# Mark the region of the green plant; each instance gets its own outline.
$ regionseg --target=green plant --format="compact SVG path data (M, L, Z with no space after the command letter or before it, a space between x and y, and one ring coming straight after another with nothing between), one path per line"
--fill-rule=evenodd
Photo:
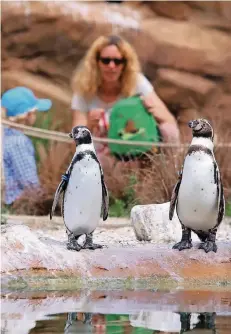
M226 204L225 210L226 208L225 212L225 215L231 217L231 200L229 199Z
M126 205L124 201L120 199L114 198L111 197L110 199L109 214L110 217L123 217L128 216L128 213L126 209Z
M2 204L1 209L1 225L4 224L8 223L7 222L7 215L12 214L13 212L12 208L13 207Z
M138 202L135 196L135 191L134 187L137 182L137 177L135 173L133 173L129 176L128 180L128 184L124 189L123 194L121 198L115 198L112 193L110 196L109 216L114 217L128 217L130 214L131 209L134 205L138 204Z

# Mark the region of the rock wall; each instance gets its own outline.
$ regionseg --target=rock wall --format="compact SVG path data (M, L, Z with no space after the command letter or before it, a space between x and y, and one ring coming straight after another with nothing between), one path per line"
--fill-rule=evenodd
M68 2L16 1L12 2L8 1L2 4L2 91L19 84L32 87L38 94L53 98L57 118L63 118L64 109L68 113L71 98L70 79L74 68L94 39L101 34L116 33L120 34L126 38L133 44L139 55L145 75L150 79L159 95L177 118L185 139L190 134L184 124L191 118L201 114L211 119L220 119L222 128L229 129L231 124L230 110L231 104L231 2L206 2L188 1L170 2L166 1L154 2L141 1L137 2L125 1L119 4L110 3L102 1L98 2L76 1ZM71 121L71 115L67 119Z

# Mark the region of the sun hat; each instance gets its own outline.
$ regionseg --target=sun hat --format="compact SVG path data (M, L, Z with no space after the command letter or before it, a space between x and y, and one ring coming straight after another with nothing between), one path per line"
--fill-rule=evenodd
M6 117L10 118L14 118L23 117L30 111L35 110L41 112L47 111L51 108L52 104L51 99L45 99L37 98L34 94L31 89L24 87L19 86L8 90L2 95L1 102L1 107L4 107L6 110Z

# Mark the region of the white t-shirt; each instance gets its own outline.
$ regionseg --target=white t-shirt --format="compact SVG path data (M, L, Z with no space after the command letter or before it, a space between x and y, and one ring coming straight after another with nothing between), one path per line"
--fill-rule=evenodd
M100 132L98 135L104 137L108 131L109 125L110 112L114 104L124 96L119 96L115 101L107 103L102 100L96 95L92 99L88 100L78 94L74 94L72 98L71 107L74 110L78 110L85 113L97 108L101 108L105 110L105 112L99 122L99 126ZM142 73L138 73L137 77L137 81L136 88L134 94L140 94L145 96L154 91L152 84L148 80ZM106 145L101 144L97 144L96 150L101 151Z
M115 101L108 103L107 103L102 100L97 96L93 97L90 101L81 96L77 94L74 94L72 98L71 107L74 110L79 110L82 112L88 112L93 109L99 108L103 108L107 114L108 113L109 113L111 108L112 108L115 103L123 97L119 96ZM141 73L140 72L137 76L137 83L136 88L134 94L141 94L145 96L154 90L152 85L145 76Z

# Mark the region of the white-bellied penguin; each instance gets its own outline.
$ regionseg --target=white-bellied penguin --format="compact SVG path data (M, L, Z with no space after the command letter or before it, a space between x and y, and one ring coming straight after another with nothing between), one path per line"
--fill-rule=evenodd
M76 151L68 168L56 190L52 207L50 214L50 219L52 219L53 213L61 195L63 193L62 204L62 214L68 237L67 249L79 251L82 248L94 249L103 247L100 245L94 244L92 235L99 223L101 213L104 221L108 216L108 212L109 198L107 188L105 184L103 172L102 168L95 151L90 130L84 126L75 126L69 136L75 141L76 147ZM87 235L84 245L80 246L77 239L83 234Z
M213 129L209 121L202 119L197 119L187 123L192 130L193 138L184 161L178 181L173 190L170 203L169 218L171 221L174 213L175 205L177 214L182 226L182 237L181 241L172 247L179 250L192 248L191 231L195 232L202 242L199 247L206 252L217 251L217 246L215 242L217 229L223 219L225 208L225 203L221 178L219 169L213 151L214 147L213 140Z

